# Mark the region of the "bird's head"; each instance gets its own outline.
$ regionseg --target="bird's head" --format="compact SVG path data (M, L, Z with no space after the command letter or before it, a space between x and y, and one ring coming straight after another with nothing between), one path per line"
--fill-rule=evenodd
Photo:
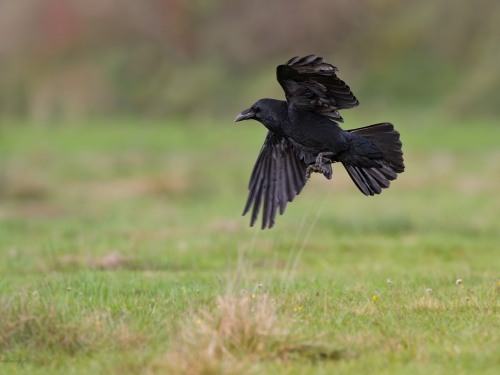
M245 120L254 119L258 121L261 120L262 116L262 106L260 102L261 102L260 100L255 103L249 108L244 110L236 116L235 121L236 122L242 121Z
M235 122L252 119L256 120L260 122L266 126L277 123L281 120L286 116L287 110L286 102L278 100L272 99L260 99L249 108L243 111L235 117Z

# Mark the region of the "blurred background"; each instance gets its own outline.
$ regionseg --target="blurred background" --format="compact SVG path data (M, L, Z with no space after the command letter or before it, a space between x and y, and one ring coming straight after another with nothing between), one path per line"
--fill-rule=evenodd
M421 1L399 0L315 0L311 2L296 0L253 1L237 0L144 0L139 2L134 0L1 0L0 5L0 119L22 117L36 121L71 120L91 115L128 115L163 117L177 116L226 118L236 110L261 96L283 97L281 89L274 79L275 66L296 55L318 54L340 68L340 74L351 86L364 106L407 106L411 108L434 107L459 117L494 116L500 114L500 36L500 2L493 0L468 1L464 0Z
M111 264L136 269L203 270L223 269L229 255L251 245L264 268L271 252L286 260L299 229L315 227L302 264L317 264L331 256L332 265L358 265L362 258L368 268L381 259L394 262L401 271L420 262L427 272L431 263L439 270L443 262L456 261L467 270L471 255L482 248L484 267L489 267L489 253L498 246L500 231L498 188L500 184L500 2L496 0L355 0L252 0L0 0L0 252L5 255L0 270L14 274ZM362 197L341 166L336 166L331 182L316 175L270 232L248 229L249 218L240 216L246 199L248 179L267 131L257 122L233 123L234 116L261 97L285 98L275 78L275 67L296 55L318 54L340 69L339 76L349 84L362 105L342 113L347 129L391 120L402 135L407 169L387 191L374 198ZM375 257L383 250L387 257Z

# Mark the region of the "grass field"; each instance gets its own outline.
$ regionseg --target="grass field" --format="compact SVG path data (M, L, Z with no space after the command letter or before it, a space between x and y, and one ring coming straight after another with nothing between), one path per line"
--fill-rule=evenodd
M0 130L0 373L53 374L375 374L497 374L500 367L500 147L500 127L492 121L451 120L428 113L407 118L403 113L368 119L349 113L346 129L391 119L402 133L407 171L380 196L370 199L359 193L341 166L335 166L332 182L315 175L271 231L248 227L249 217L241 217L248 179L266 131L256 123L233 124L230 118L215 123L103 120L38 126L22 123L6 124Z

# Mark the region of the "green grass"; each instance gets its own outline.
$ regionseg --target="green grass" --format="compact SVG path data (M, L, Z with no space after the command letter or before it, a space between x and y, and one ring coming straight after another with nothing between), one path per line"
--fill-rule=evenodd
M303 374L496 374L500 363L500 256L500 202L497 189L500 184L500 128L492 121L452 120L429 114L394 113L381 119L346 116L346 129L391 119L402 134L407 170L381 197L362 197L341 167L336 165L332 182L315 176L270 231L248 228L248 217L241 217L247 181L266 131L256 123L188 123L181 121L98 120L66 126L59 124L39 126L16 122L0 128L0 340L0 373L57 374L81 373L140 374L230 374L234 373ZM5 359L29 359L24 364L8 363Z

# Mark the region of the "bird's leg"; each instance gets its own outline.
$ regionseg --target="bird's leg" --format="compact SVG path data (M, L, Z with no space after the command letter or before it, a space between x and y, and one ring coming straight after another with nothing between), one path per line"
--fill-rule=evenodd
M308 166L307 170L306 171L306 179L308 179L309 180L312 173L322 173L327 179L331 179L332 177L332 170L331 165L332 161L330 159L323 157L323 153L319 153L317 157L316 158L315 164Z

